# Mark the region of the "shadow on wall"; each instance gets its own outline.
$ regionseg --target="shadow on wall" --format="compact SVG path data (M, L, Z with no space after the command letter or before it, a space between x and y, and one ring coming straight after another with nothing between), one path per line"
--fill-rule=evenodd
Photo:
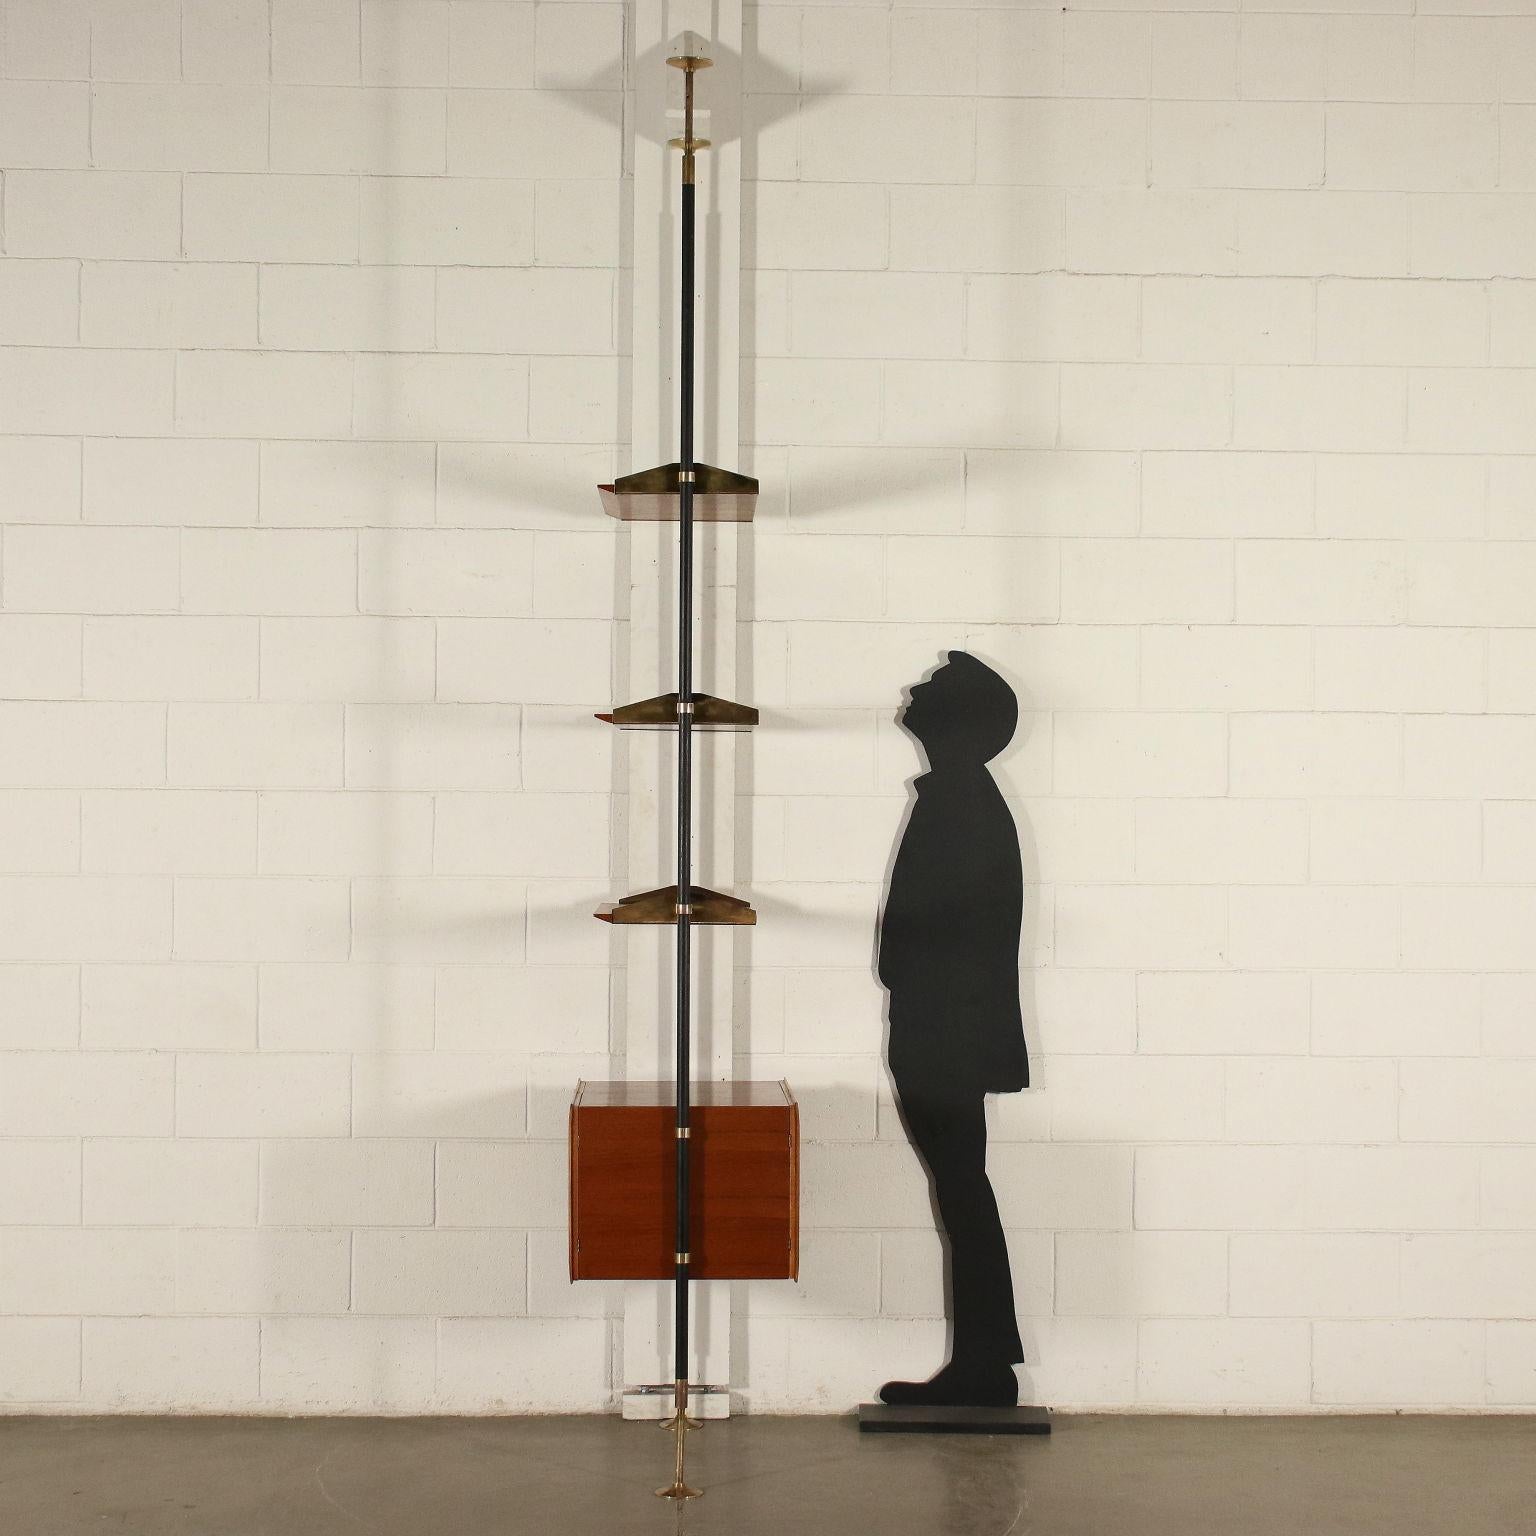
M348 759L340 803L357 808L357 831L335 872L351 877L354 926L350 959L322 966L263 967L262 1046L271 1048L274 1018L289 1050L326 1051L351 1105L345 1115L309 1115L290 1105L260 1143L260 1202L251 1231L184 1235L193 1244L228 1238L224 1281L262 1321L261 1400L266 1407L344 1411L601 1408L613 1352L605 1297L551 1287L565 1250L564 1111L577 1076L605 1075L607 1057L571 1054L594 1044L589 1031L561 1057L520 1057L505 1036L506 1020L534 1007L509 981L533 925L562 957L572 942L591 950L590 882L439 878L433 874L430 812L424 860L419 812L440 788L516 789L525 682L509 655L496 693L447 698L407 655L437 616L411 604L408 579L417 538L453 540L453 529L555 529L595 518L595 484L612 473L611 447L527 444L527 421L508 420L505 441L453 441L452 388L433 406L434 381L462 361L411 342L401 322L441 254L403 248L402 226L419 207L401 93L383 90L368 155L370 200L356 370L367 412L354 412L354 440L317 465L314 523L355 527L366 551L367 584L356 626L355 661L328 702L344 712ZM594 90L547 90L613 127L615 198L622 196L617 78ZM507 195L525 178L531 208L539 145L508 134ZM386 6L372 20L385 51L405 48L410 28ZM340 519L324 507L326 475L348 493ZM481 767L471 784L443 765L473 758ZM499 1011L500 1034L466 1015ZM603 728L586 716L597 756L604 751ZM439 1006L455 1014L450 1041L440 1031ZM495 105L491 93L469 92L468 106ZM607 1044L605 972L598 1034Z

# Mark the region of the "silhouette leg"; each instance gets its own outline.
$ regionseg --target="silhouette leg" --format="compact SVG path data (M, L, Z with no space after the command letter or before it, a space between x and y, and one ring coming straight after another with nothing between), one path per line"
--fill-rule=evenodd
M887 1403L931 1403L1008 1406L1017 1402L1017 1383L1011 1365L1022 1358L1007 1250L994 1194L986 1174L984 1098L979 1094L962 1099L902 1101L913 1140L932 1177L940 1217L950 1245L953 1346L950 1362L928 1382L888 1382L880 1391Z
M1017 1327L1008 1252L993 1191L983 1166L947 1199L940 1195L940 1208L951 1243L952 1304L954 1326L953 1355L958 1360L997 1360L1011 1364L1023 1358Z

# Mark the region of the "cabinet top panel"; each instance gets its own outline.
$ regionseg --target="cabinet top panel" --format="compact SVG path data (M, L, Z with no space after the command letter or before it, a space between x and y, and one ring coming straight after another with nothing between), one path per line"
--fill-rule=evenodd
M786 1082L780 1081L737 1081L703 1081L693 1083L690 1090L691 1104L696 1107L782 1107L795 1102ZM675 1101L675 1086L669 1082L645 1081L583 1081L578 1084L574 1102L579 1107L641 1107L672 1106Z

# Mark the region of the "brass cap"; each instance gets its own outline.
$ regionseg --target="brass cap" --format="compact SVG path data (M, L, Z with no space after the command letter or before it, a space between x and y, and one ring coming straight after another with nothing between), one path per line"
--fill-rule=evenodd
M707 43L700 35L691 31L684 31L673 43L666 63L671 67L690 72L711 67L713 62L707 52Z

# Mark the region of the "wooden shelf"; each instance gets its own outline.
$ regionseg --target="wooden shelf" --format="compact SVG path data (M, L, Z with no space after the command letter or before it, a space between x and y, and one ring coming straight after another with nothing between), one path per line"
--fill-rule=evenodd
M678 724L678 693L672 692L649 699L617 707L612 712L596 714L596 718L624 729L675 729ZM756 708L727 701L706 694L694 693L693 729L738 730L750 728L758 723L759 713Z
M679 521L679 463L671 463L620 477L612 484L598 487L605 513L621 521ZM760 485L757 479L701 463L694 464L693 518L700 522L751 522Z
M623 925L676 925L678 885L674 884L622 898L610 911L593 914L602 921ZM691 925L756 925L756 913L746 901L694 885L691 889Z

